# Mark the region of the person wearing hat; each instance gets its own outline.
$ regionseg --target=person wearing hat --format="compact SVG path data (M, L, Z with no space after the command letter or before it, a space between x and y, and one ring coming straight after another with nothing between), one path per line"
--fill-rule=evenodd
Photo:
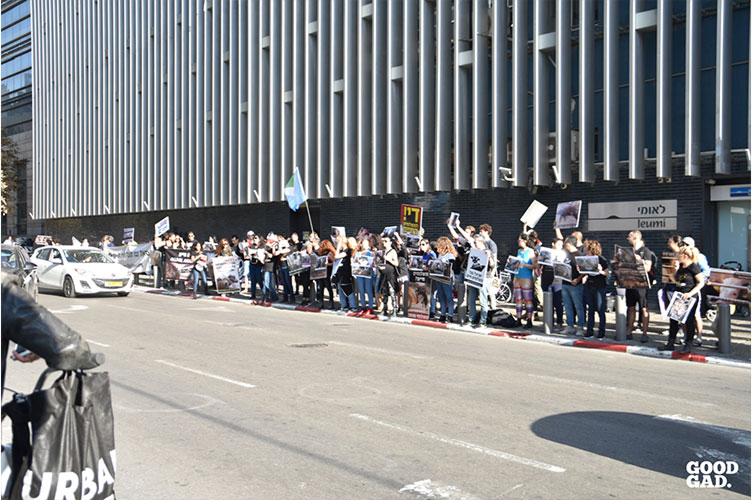
M699 348L702 344L703 317L707 309L705 305L705 295L701 289L698 295L698 300L699 306L695 309L696 327L697 334L693 345ZM698 259L697 263L701 270L705 278L706 284L710 276L711 272L707 257L698 250ZM685 246L691 248L696 248L694 239L689 236L683 238L681 246Z

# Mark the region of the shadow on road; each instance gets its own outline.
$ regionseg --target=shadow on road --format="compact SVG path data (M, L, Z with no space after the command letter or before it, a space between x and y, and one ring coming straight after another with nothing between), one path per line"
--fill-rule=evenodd
M706 461L729 460L736 461L739 466L738 474L726 475L732 491L746 495L750 495L750 432L742 430L633 413L597 411L558 414L540 419L532 424L531 430L539 437L643 468L677 477L685 482L688 476L687 465L689 461Z

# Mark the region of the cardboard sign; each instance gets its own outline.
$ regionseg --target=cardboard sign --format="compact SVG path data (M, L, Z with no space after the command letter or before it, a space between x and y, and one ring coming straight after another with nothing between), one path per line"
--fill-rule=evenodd
M123 243L129 243L133 241L134 239L134 228L130 227L132 228L124 228L123 233Z
M612 268L620 288L650 288L649 279L643 262L637 262L634 248L615 245L614 256L612 263Z
M678 253L674 252L668 252L664 251L662 255L662 283L675 283L674 275L678 269L679 265L678 258Z
M442 283L451 284L452 262L448 261L444 261L437 259L429 260L429 275L431 279Z
M422 207L407 205L402 204L401 207L401 230L403 235L409 235L420 236L422 227Z
M372 277L372 272L374 264L374 258L375 257L358 253L353 257L351 259L352 275L355 277L361 277L371 279Z
M155 236L160 236L165 233L170 229L169 215L155 224Z
M748 272L711 268L711 274L707 284L713 287L718 294L717 296L709 296L711 300L730 304L745 305L750 305L750 273Z
M690 312L696 301L696 297L689 297L687 300L682 298L683 293L674 292L668 305L667 312L668 318L676 321L682 324L685 324Z
M192 273L193 266L190 259L191 257L191 250L168 249L164 249L166 257L165 274L165 278L171 280L180 280L187 281L192 279L191 273Z
M316 257L315 264L312 259L310 270L310 279L313 280L322 279L326 278L327 274L327 259L328 261L327 255Z
M520 221L526 224L530 228L534 228L541 218L546 212L548 207L544 205L536 200L533 201L520 219Z

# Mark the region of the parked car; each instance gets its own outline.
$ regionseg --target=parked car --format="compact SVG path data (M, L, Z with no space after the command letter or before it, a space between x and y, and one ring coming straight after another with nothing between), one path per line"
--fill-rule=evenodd
M117 263L98 248L64 245L56 245L38 248L33 254L31 260L37 265L40 290L61 290L66 297L73 297L77 295L94 294L113 292L121 296L127 296L131 290L134 280L133 273L125 267Z
M17 276L22 280L24 289L36 300L38 296L38 283L37 266L31 261L29 256L25 249L17 245L1 244L2 266L2 273L9 273Z

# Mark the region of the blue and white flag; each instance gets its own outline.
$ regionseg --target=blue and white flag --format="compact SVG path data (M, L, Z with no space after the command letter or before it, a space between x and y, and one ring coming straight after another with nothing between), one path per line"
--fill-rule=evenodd
M297 166L294 170L293 174L288 181L284 189L284 193L291 210L295 211L308 200L304 191L302 181Z

